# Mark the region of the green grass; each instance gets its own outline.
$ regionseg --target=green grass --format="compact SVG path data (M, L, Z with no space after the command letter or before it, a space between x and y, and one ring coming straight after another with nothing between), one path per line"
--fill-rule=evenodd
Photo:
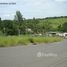
M31 38L34 44L35 43L48 43L57 42L63 40L63 38L59 37L34 37L32 38Z
M54 18L56 19L50 18L52 19L48 19L40 20L41 25L43 21L44 22L48 22L46 21L50 22L51 25L54 30L55 30L59 27L57 26L64 24L66 21L67 23L67 18Z
M45 37L39 36L35 37L29 36L0 36L0 47L4 47L15 46L24 45L28 45L30 43L48 43L57 42L63 40L63 38L59 37Z

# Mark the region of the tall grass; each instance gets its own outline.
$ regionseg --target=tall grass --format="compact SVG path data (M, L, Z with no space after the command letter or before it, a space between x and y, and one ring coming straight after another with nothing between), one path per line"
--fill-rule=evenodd
M48 43L61 41L63 38L59 37L45 37L39 36L35 37L34 35L34 37L30 36L0 36L0 47L4 47L15 46L22 45L26 45L30 43Z
M63 40L63 38L59 37L35 37L31 38L33 43L48 43L57 42Z

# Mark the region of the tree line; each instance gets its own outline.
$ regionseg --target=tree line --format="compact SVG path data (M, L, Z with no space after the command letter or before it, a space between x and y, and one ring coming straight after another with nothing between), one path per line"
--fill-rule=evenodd
M22 35L22 34L38 34L41 33L41 34L45 34L46 32L53 31L53 29L52 29L52 24L48 21L49 20L49 18L46 19L46 21L43 22L41 21L42 19L40 20L40 19L37 19L35 17L33 19L26 19L23 16L20 11L16 11L16 14L14 18L14 20L1 20L1 18L0 18L0 35ZM67 32L67 22L64 22L65 23L58 26L58 27L56 31L59 31L59 32ZM54 18L56 18L55 16ZM66 18L66 16L65 17ZM61 17L62 17L62 16ZM48 20L47 19L48 19Z

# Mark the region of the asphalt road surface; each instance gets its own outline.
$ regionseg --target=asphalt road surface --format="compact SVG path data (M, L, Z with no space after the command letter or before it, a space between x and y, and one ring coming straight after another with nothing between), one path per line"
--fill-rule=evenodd
M24 46L10 47L0 48L0 67L67 67L67 40L63 40L65 41L54 43L43 44L33 45Z

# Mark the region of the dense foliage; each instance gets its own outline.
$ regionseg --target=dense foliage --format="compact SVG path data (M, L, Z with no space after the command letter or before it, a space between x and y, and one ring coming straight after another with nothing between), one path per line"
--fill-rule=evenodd
M38 33L45 34L46 32L53 31L66 32L67 32L67 16L55 17L39 18L37 20L36 18L30 19L24 19L20 11L16 11L16 14L14 20L1 20L1 17L0 20L0 35L15 35L28 34L40 34Z

